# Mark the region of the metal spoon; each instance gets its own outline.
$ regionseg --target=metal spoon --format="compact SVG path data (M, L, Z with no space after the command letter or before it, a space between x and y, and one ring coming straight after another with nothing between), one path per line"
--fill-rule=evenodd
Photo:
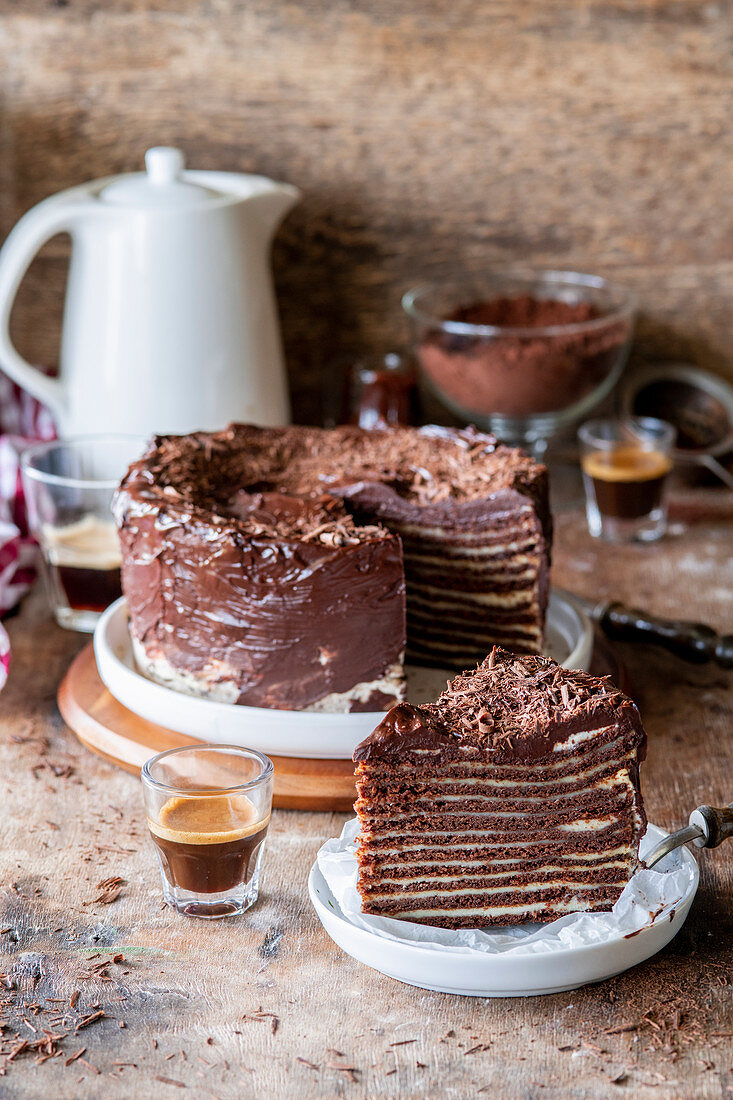
M733 837L733 802L726 808L717 808L705 805L699 807L692 812L687 826L673 833L654 848L650 855L643 860L645 867L650 868L675 849L690 842L701 848L713 848L718 846L722 841Z

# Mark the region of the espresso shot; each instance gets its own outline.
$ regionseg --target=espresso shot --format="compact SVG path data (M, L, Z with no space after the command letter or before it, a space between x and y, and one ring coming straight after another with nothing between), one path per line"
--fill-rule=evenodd
M610 452L599 451L590 454L582 460L583 473L595 498L599 511L604 515L621 519L635 519L646 516L661 505L664 481L672 466L671 460L662 453L631 444L621 446Z
M260 848L266 836L269 819L257 820L257 809L245 795L202 795L198 797L173 797L162 806L155 821L148 818L149 830L159 853L164 873L172 886L197 894L220 894L250 881Z
M671 450L674 439L674 430L664 422L645 417L627 420L592 421L580 428L581 462L586 499L586 508L590 534L616 542L637 541L651 541L662 536L666 527L665 484L673 464Z
M181 915L210 919L239 915L254 905L258 897L260 869L271 812L274 769L271 760L255 750L225 745L196 744L162 752L144 764L141 773L148 829L158 856L165 902Z

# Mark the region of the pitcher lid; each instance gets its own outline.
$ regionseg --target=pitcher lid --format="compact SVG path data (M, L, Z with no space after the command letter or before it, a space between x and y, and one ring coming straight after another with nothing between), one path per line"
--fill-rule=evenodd
M98 195L103 201L122 206L143 208L160 207L190 208L223 198L225 193L186 180L183 176L185 162L182 151L173 147L157 146L147 150L145 154L145 172L123 175L106 185Z

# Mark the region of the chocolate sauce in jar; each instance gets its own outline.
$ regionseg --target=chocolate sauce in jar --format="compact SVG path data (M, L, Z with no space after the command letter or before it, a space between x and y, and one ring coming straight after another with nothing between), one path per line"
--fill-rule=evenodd
M416 423L416 387L413 367L395 353L389 353L380 360L353 364L349 370L344 391L344 406L341 413L341 421L369 430L408 425Z

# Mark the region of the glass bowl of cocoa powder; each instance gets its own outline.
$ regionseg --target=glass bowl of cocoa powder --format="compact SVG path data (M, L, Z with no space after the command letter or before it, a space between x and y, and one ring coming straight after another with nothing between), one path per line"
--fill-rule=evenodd
M402 303L412 327L413 348L423 384L457 417L491 431L505 440L542 450L548 439L560 429L581 419L610 392L623 371L631 340L636 303L629 291L599 276L566 271L552 271L523 268L490 270L475 280L449 281L416 287L405 294Z

